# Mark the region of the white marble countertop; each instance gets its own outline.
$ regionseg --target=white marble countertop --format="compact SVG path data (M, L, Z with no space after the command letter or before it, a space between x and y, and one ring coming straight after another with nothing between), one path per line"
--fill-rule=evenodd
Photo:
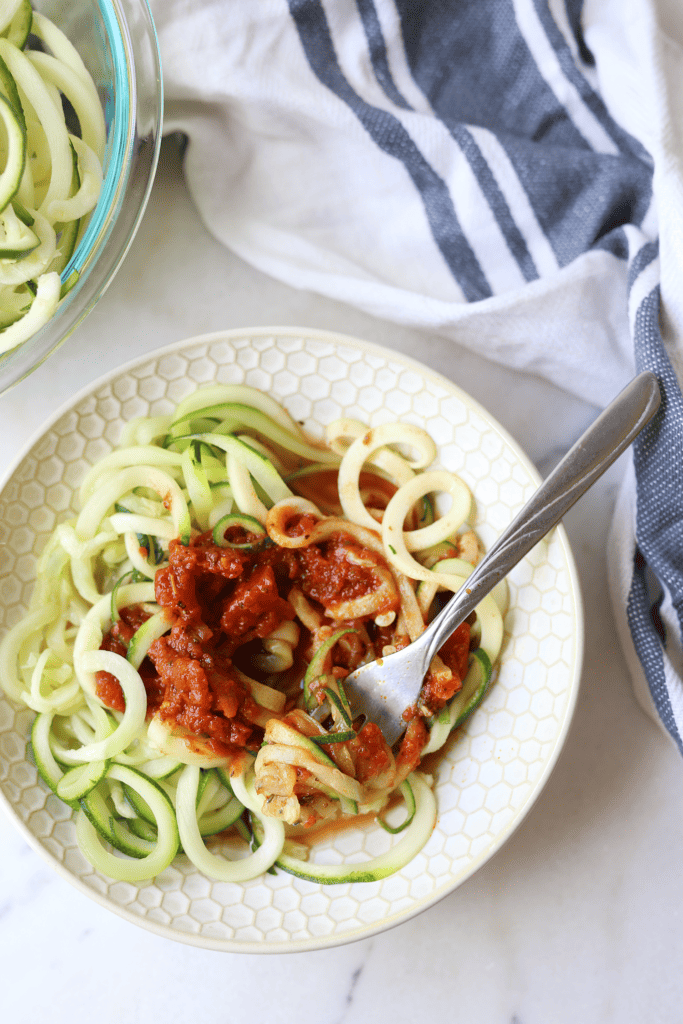
M438 1020L483 1024L670 1023L681 1019L681 921L683 902L681 787L683 767L677 754L634 702L606 595L605 541L622 465L617 464L569 514L566 524L580 574L586 613L586 648L582 686L575 718L557 768L531 812L501 851L453 894L420 916L381 936L326 951L264 957L206 951L157 937L109 913L66 883L27 845L6 816L0 813L0 1018L4 1022L131 1024L142 1022L229 1024L242 1020L310 1024ZM493 412L545 473L596 411L536 379L512 373L462 351L443 339L396 327L330 301L280 285L243 264L211 238L200 223L183 185L174 142L168 139L144 223L120 272L99 305L62 349L28 379L0 399L0 472L60 403L105 371L160 345L208 331L241 326L306 325L355 335L410 354L453 379Z

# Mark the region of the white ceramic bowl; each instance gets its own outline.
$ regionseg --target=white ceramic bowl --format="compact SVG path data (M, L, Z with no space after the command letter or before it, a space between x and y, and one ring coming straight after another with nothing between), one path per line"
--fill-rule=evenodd
M495 853L521 821L547 781L566 736L578 690L583 638L581 602L574 563L562 527L540 543L509 577L511 600L505 623L506 636L497 677L484 702L450 744L437 774L438 822L426 847L404 870L380 882L322 887L280 872L240 885L211 882L181 856L155 880L139 886L104 879L84 860L77 846L70 810L45 788L24 752L32 714L0 699L0 789L5 807L32 846L80 890L132 922L170 938L214 949L263 953L323 948L368 936L406 920L452 891ZM20 618L30 594L37 555L54 525L75 510L75 490L87 467L112 448L126 419L165 412L203 382L244 382L271 393L313 432L343 413L374 425L399 418L424 426L436 440L443 465L461 474L473 490L477 508L476 528L487 548L538 485L538 474L516 444L485 410L449 381L405 357L362 341L308 329L262 328L224 332L185 341L139 359L88 387L58 412L18 460L0 489L0 629L4 630ZM321 851L320 858L362 860L365 851L379 853L393 841L381 828L346 832Z

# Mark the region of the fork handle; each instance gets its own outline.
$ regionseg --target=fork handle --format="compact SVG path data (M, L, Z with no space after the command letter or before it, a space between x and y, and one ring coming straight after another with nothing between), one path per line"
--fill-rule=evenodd
M596 419L545 480L467 579L466 583L435 618L425 632L429 637L424 666L428 667L439 648L502 578L560 521L563 516L585 492L625 450L654 415L660 404L660 391L656 376L648 371L639 373Z

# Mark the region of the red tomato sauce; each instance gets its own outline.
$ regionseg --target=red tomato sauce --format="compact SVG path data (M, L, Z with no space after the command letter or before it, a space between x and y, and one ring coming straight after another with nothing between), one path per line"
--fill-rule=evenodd
M437 680L432 674L428 675L421 695L425 704L434 711L438 710L462 688L462 682L467 671L470 647L470 624L466 621L460 625L440 649L439 654L443 662L451 669L453 679L445 681Z
M297 551L301 573L299 584L302 591L325 608L343 601L354 600L373 592L377 588L376 578L371 566L382 566L386 564L375 553L362 547L350 537L339 534L320 545L313 544ZM400 603L398 597L386 603L372 615L391 610L397 610ZM358 559L369 562L370 566L355 564Z
M361 729L354 740L349 741L348 747L353 751L355 759L356 778L362 784L379 775L391 765L391 752L379 727L374 722L366 722Z
M410 722L401 742L400 748L396 758L396 766L399 773L404 777L417 768L420 763L422 751L428 740L428 732L423 719L419 717L413 717Z
M263 731L252 722L257 707L232 662L238 648L267 636L282 623L296 616L286 597L294 583L312 600L325 607L331 603L365 595L378 587L372 569L348 560L349 552L373 565L383 564L378 556L342 534L303 549L282 548L272 543L252 551L217 546L210 532L195 538L186 546L173 539L169 546L169 565L158 570L155 576L155 594L158 604L168 612L171 632L153 642L140 670L148 695L148 715L158 713L162 720L207 739L209 747L220 756L230 755L240 748L258 748ZM131 637L147 615L141 609L127 608L105 636L101 646L124 656ZM105 704L116 710L125 710L125 701L117 680L107 673L98 673L97 692ZM363 741L363 758L379 757L365 751L366 737Z
M120 617L103 638L101 649L114 652L125 658L130 640L139 627L150 615L139 606L129 606L121 610ZM121 712L125 712L125 698L117 678L112 674L105 671L98 671L95 675L95 688L97 696L111 709ZM143 663L140 673L147 692L148 708L158 706L160 696L153 667L148 663Z
M338 470L334 468L324 468L311 473L289 479L290 487L299 495L315 503L320 510L330 515L342 515L338 489ZM374 473L362 470L359 477L359 483L366 505L377 508L385 508L397 490L395 485Z

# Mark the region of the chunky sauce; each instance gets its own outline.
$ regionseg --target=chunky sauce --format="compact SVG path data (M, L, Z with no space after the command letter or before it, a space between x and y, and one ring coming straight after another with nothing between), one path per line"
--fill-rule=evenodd
M140 670L148 695L148 714L158 713L165 722L207 739L209 748L221 757L235 753L238 748L258 748L262 739L261 710L256 706L232 661L238 649L268 636L282 623L296 617L286 595L294 584L311 600L324 608L341 601L363 596L377 589L377 579L371 568L383 564L378 556L343 534L298 550L269 544L253 552L216 545L210 532L195 538L186 546L173 539L169 546L169 565L158 570L154 578L157 603L168 613L171 632L153 642ZM125 655L130 638L147 615L140 609L128 608L107 633L101 647ZM126 706L117 679L107 673L98 673L97 692L105 704L118 711ZM362 760L379 756L366 749L368 736L362 742Z
M138 606L132 606L121 609L118 621L114 623L104 638L100 648L119 654L125 658L131 637L150 615ZM125 699L119 683L115 676L105 671L100 671L95 674L96 680L96 693L103 703L114 710L121 712L125 712ZM159 706L162 697L154 667L146 660L139 670L147 693L148 714L153 714Z
M366 722L358 733L355 739L350 741L349 746L353 749L355 756L356 779L362 784L379 775L391 765L391 753L380 729L375 723Z
M377 587L370 567L356 564L361 559L372 566L380 566L384 564L375 553L363 548L350 537L338 534L321 546L315 544L297 550L301 572L299 585L305 594L325 607L344 601L349 601L365 596ZM388 610L397 610L399 603L390 601L374 615Z
M171 622L171 632L153 642L140 670L148 700L148 716L156 714L171 726L198 737L218 756L233 756L243 748L257 750L263 737L263 710L255 704L232 658L251 676L249 654L280 625L296 616L286 596L294 585L323 611L374 592L379 584L376 569L386 569L385 560L342 531L321 542L298 548L283 548L270 542L251 550L216 545L210 532L193 538L187 546L174 539L169 544L169 564L155 574L155 596ZM460 689L467 669L471 628L464 622L440 650L441 658L453 673L450 680L428 676L423 691L424 704L435 712ZM392 755L377 725L367 722L348 745L360 784L381 775L391 765ZM296 490L333 514L338 513L337 472L331 469L295 479ZM396 766L402 777L419 764L428 730L414 708L406 717L409 724L396 757ZM125 608L104 638L101 647L125 656L132 636L148 615L142 608ZM399 609L398 597L370 615L347 623L364 631L379 658L386 643L398 644L391 627L377 627L372 619L381 612ZM386 507L396 487L372 473L362 473L360 481L366 503L378 508ZM126 702L116 677L101 671L96 676L97 694L108 707L124 712ZM351 635L346 644L336 647L334 674L342 677L363 650L360 635ZM309 531L314 521L298 514L285 526L291 537ZM237 526L228 529L225 540L236 545L257 540ZM307 790L305 778L297 778L300 791Z
M427 677L422 692L422 699L427 707L435 711L439 709L461 689L463 680L467 671L470 647L470 625L466 620L455 631L439 650L439 654L442 660L452 672L452 679L448 680L439 679L430 673Z

